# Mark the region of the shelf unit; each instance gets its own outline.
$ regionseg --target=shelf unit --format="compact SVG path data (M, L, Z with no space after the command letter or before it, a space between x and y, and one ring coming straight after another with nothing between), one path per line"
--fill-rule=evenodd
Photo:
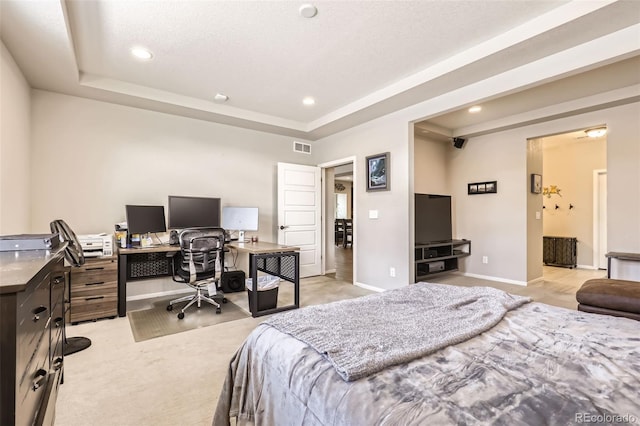
M458 262L460 258L471 255L471 240L453 240L445 242L417 243L415 247L415 281L417 282L432 275L448 272L458 271Z

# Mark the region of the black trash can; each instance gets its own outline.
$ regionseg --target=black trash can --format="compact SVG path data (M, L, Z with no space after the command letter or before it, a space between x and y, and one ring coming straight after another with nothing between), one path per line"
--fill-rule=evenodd
M258 277L257 311L253 301L253 292L252 279L250 278L246 280L246 284L249 308L252 313L277 308L278 289L279 278L269 275Z

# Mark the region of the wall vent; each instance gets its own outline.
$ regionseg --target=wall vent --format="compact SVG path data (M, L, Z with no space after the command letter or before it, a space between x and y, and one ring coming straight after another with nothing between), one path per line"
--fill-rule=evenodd
M310 144L296 141L293 141L293 151L296 152L300 153L311 154L311 146Z

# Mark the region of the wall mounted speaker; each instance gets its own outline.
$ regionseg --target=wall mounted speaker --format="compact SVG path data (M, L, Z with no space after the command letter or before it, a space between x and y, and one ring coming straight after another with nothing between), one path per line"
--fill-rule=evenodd
M221 278L221 288L224 293L240 292L245 290L245 275L244 271L227 271L222 273Z
M453 138L453 144L455 148L461 149L463 146L466 140L463 138L459 138L455 137L457 138Z

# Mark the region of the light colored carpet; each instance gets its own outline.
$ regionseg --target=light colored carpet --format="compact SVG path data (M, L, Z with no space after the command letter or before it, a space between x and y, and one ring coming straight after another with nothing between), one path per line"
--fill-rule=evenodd
M129 312L127 316L129 320L134 340L137 342L190 330L245 318L249 316L247 312L230 301L221 305L221 314L216 314L216 307L203 301L199 309L194 304L185 311L184 319L178 319L177 315L186 303L176 304L171 312L166 309L168 303L177 297L157 299L153 304L153 308Z

